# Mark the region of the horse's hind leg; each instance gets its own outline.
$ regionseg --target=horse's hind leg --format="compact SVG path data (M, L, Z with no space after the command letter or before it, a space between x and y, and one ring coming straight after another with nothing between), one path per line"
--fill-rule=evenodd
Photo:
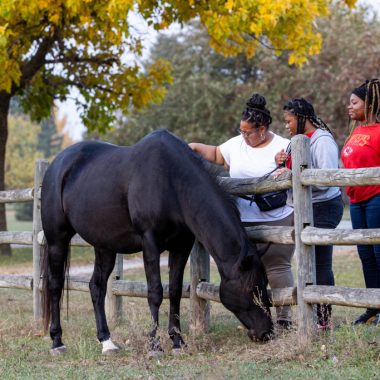
M154 355L163 351L156 335L159 322L159 309L163 299L163 291L160 273L160 253L155 240L153 232L151 231L144 234L143 239L143 253L144 265L148 289L148 302L150 309L153 322L152 328L149 334L150 340L150 355Z
M180 250L170 250L169 265L170 270L169 277L169 288L170 308L168 332L173 344L173 353L176 353L178 349L184 348L185 343L181 335L180 318L180 304L182 296L183 278L184 271L189 255L191 247L190 243L188 250L184 241L182 241L184 248Z
M66 348L62 341L62 330L60 316L60 305L65 279L65 267L67 262L70 237L63 239L59 242L55 242L54 244L48 244L47 248L48 250L48 263L49 267L48 276L48 289L50 301L51 324L50 325L50 335L53 342L51 354L58 354L65 351Z
M94 271L89 285L94 309L97 329L97 339L101 342L103 347L102 352L105 354L118 350L118 347L114 345L110 338L110 333L106 319L105 306L105 299L108 279L115 265L116 253L103 249L95 248L95 260Z

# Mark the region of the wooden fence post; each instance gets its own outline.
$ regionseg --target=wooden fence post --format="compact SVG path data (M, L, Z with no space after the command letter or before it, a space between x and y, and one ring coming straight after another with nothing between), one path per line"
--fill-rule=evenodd
M311 186L302 186L300 177L303 170L311 167L310 145L309 138L303 135L296 135L292 140L292 173L293 191L294 213L295 235L295 249L297 265L297 292L298 314L298 339L300 347L305 347L310 343L315 323L314 319L313 306L305 302L304 297L304 289L309 285L315 285L315 267L314 246L304 244L301 239L301 233L305 227L313 226L313 213L311 199Z
M42 181L49 164L47 160L37 160L35 163L34 188L33 201L33 302L34 322L40 322L42 317L41 300L41 293L39 287L41 272L41 258L43 255L44 246L39 246L37 235L42 230L41 213L41 191Z
M209 301L208 301L197 296L197 287L199 283L203 281L208 282L210 281L210 260L209 255L201 244L196 240L191 252L190 261L190 316L190 329L192 333L196 335L208 331L210 320L210 308Z
M114 268L108 280L107 286L106 301L106 309L107 319L110 326L114 326L120 322L122 318L122 296L114 294L112 290L112 284L114 280L123 280L123 254L117 254Z

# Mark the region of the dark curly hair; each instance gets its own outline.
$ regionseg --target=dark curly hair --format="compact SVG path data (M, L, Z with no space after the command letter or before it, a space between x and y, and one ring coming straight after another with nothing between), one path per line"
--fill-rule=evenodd
M331 130L328 127L316 114L312 105L312 104L303 98L296 98L288 101L283 107L283 111L287 111L293 114L297 117L297 134L302 134L305 132L305 128L306 120L308 120L312 123L314 127L321 129L326 130L332 134Z
M369 80L367 80L358 87L351 92L356 95L360 98L365 102L364 113L365 111L365 118L366 122L374 120L377 122L380 122L380 80L376 78Z
M380 80L376 78L370 79L372 80L367 80L358 87L357 87L352 90L352 94L354 94L365 102L364 107L364 115L366 124L371 123L373 119L376 122L380 122ZM349 132L348 136L345 141L346 142L350 139L357 123L354 119L349 122Z
M257 128L263 126L269 127L272 122L272 118L269 111L266 107L266 102L265 98L261 95L257 93L254 93L247 102L245 110L243 111L241 120L246 121L252 124Z

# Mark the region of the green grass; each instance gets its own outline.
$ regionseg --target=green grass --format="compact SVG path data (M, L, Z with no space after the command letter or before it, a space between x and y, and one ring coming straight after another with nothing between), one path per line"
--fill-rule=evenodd
M20 221L15 218L15 212L12 204L7 204L6 207L6 211L7 227L9 231L32 231L32 221Z
M166 354L161 359L147 359L148 350L146 333L150 325L149 308L145 299L123 297L123 319L120 325L112 330L113 340L123 348L119 353L108 357L101 356L101 347L96 339L96 331L91 300L88 293L70 292L69 320L66 319L66 301L63 302L62 320L65 343L69 349L68 353L60 357L51 357L49 353L50 341L33 322L32 299L30 291L7 289L0 289L0 373L1 379L129 379L332 379L374 379L380 377L380 327L362 326L354 329L350 324L351 320L361 313L361 309L333 306L334 330L330 333L318 335L308 349L300 351L297 346L297 333L293 331L278 336L276 340L264 345L250 342L236 318L218 303L211 303L211 331L196 338L189 334L189 300L183 300L181 309L183 334L188 346L187 352L180 356L171 356L170 343L165 330L169 311L168 301L164 300L160 313L161 326L159 332ZM336 284L341 286L364 287L361 265L354 247L344 250L336 248L334 255L334 268ZM12 258L0 257L0 266L3 270L12 268L16 271L32 263L31 248L14 249ZM93 263L94 257L92 249L74 247L72 251L72 265L81 265ZM31 230L31 223L15 221L10 214L8 221L9 229L16 231ZM144 273L138 269L124 271L124 278L128 280L145 280ZM214 283L219 282L219 275L212 264L211 278ZM162 281L168 281L168 268L162 267ZM187 267L184 280L189 282L189 271Z
M180 356L172 356L170 352L170 341L165 331L169 308L168 301L164 300L160 313L161 326L159 332L166 354L161 359L147 359L147 333L151 323L146 299L123 297L123 319L121 324L112 330L113 340L122 347L121 351L113 356L105 357L101 355L101 347L96 339L96 330L91 301L88 293L70 292L69 321L66 317L66 301L63 302L63 323L64 341L68 348L68 353L60 357L51 357L49 353L50 338L42 334L39 326L35 326L33 320L31 291L0 289L0 369L1 379L145 379L245 379L374 379L380 377L380 328L365 326L353 328L349 322L363 310L336 306L333 311L335 329L330 333L318 335L308 349L300 351L297 347L297 333L293 331L278 336L274 341L265 344L251 343L236 318L218 303L211 303L211 331L198 337L191 336L189 332L189 300L183 300L181 312L184 337L188 345L187 352ZM363 287L363 281L360 263L354 250L347 252L340 250L335 252L334 267L337 285ZM144 280L142 270L125 271L125 279ZM212 276L216 282L218 276L212 265ZM167 269L163 267L163 280L167 281Z

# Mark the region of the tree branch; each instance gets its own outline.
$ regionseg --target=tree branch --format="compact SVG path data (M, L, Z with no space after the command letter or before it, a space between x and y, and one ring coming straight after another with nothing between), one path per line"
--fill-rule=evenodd
M82 89L97 89L105 92L112 93L116 93L110 88L99 84L89 85L85 84L79 80L77 81L66 79L61 78L61 80L53 80L46 78L44 78L44 82L53 87L58 88L64 86L73 86Z
M112 57L108 58L94 57L85 58L83 57L79 57L78 55L75 55L71 56L65 56L53 59L47 59L45 60L46 64L68 63L95 63L101 65L111 65L115 63L118 63L118 59Z
M51 36L45 37L40 44L35 54L21 69L22 74L19 86L13 84L12 89L12 94L13 96L18 89L24 89L28 83L45 64L46 63L45 58L47 54L51 49L53 45L57 40L58 36L58 31L59 30L55 29Z

